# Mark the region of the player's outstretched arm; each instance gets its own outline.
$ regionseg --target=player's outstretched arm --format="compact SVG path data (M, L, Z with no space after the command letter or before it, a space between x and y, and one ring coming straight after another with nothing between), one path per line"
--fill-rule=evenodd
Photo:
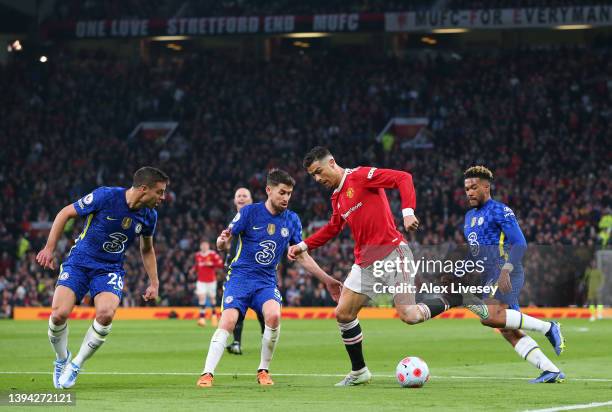
M56 216L53 222L46 245L38 254L36 258L37 262L44 268L55 269L54 256L53 256L55 248L66 224L69 219L78 216L77 212L73 204L69 204L62 209Z
M305 269L316 277L320 281L325 285L327 289L330 293L334 301L337 302L340 296L342 285L341 283L327 274L306 251L305 251L297 255L297 260Z
M414 213L416 206L416 193L414 187L412 175L408 172L390 169L380 169L373 167L369 168L362 168L357 172L355 176L360 178L365 187L369 187L389 189L397 189L400 193L402 212L404 227L407 231L413 231L418 230L419 222Z
M150 281L150 284L147 288L143 297L144 301L154 300L158 297L159 284L157 266L155 251L153 245L153 239L150 235L141 237L140 248L142 258L145 269Z

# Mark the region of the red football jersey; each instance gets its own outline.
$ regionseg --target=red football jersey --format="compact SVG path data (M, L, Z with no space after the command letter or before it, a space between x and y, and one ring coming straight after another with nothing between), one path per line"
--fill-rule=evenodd
M416 196L411 174L401 171L371 167L358 167L354 169L346 169L343 177L338 187L334 191L331 197L333 213L328 223L304 241L310 250L321 246L340 233L346 222L349 226L355 242L354 251L356 264L365 267L386 256L400 243L404 240L402 235L397 229L384 189L398 189L401 197L402 212L404 216L412 215L416 206Z
M196 270L198 277L198 281L203 282L212 282L217 280L216 273L216 269L223 268L223 261L219 255L219 254L214 251L210 250L205 253L198 251L195 255L195 263L194 267Z

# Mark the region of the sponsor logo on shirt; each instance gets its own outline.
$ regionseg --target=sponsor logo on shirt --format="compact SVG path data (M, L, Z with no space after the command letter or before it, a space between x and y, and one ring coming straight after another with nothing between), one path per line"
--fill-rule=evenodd
M138 223L135 227L135 232L136 234L140 234L142 230L142 224Z
M344 220L345 220L355 211L361 207L362 207L363 203L361 202L360 202L356 204L349 209L345 213L341 215Z
M227 296L224 301L226 304L230 304L233 300L233 296Z
M479 226L483 224L484 223L484 219L482 216L478 218L478 224Z
M282 229L281 227L281 236L283 237L287 237L289 236L289 232L288 228L283 227Z
M477 238L478 237L476 232L471 232L468 236L468 241L470 249L472 256L477 256L479 252L479 244Z
M64 272L60 274L59 279L60 280L67 280L69 278L69 274L68 272Z

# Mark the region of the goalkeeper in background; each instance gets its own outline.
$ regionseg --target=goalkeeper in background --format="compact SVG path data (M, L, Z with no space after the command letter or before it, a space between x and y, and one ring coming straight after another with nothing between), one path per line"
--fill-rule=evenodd
M585 270L584 278L587 288L587 302L589 305L590 319L591 323L597 319L603 319L603 305L601 302L601 288L603 284L603 273L597 266L595 257L592 261L590 266Z

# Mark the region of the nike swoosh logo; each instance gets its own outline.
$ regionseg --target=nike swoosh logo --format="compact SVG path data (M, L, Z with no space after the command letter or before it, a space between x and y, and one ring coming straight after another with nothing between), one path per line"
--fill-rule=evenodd
M262 227L264 226L260 227L253 226L253 230L258 230L264 228Z
M106 219L112 221L119 220L116 218L112 218L111 216L107 216Z

